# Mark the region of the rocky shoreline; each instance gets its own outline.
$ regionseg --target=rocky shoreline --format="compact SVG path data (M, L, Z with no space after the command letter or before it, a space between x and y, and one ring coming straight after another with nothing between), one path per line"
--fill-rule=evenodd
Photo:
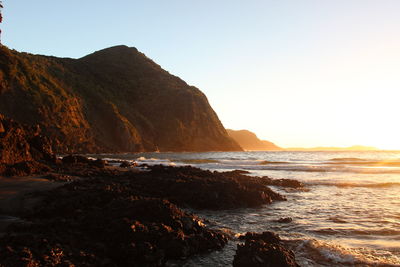
M222 172L212 172L188 166L184 167L142 166L144 171L123 162L120 167L110 166L102 159L92 160L83 156L70 155L60 159L55 156L39 132L33 135L23 131L24 127L0 118L4 130L0 134L0 141L2 145L0 180L10 179L3 176L35 175L59 185L54 188L30 193L24 197L36 199L30 206L12 215L20 217L8 226L0 238L0 266L164 266L168 261L187 258L193 255L221 249L233 236L219 230L211 229L197 216L184 211L180 208L224 210L248 207L257 207L277 201L284 201L285 197L271 190L268 185L296 187L301 185L292 180L276 180L265 177L251 177L240 171ZM265 239L258 240L255 234L247 234L257 241L238 246L235 266L245 266L243 258L256 259L263 266L278 262L285 264L279 266L295 266L294 254L279 244L271 244ZM254 256L245 256L254 251ZM11 214L0 214L5 217Z
M0 240L0 264L7 266L162 266L169 260L185 258L192 255L220 249L226 244L231 236L217 230L208 229L201 219L194 215L183 211L178 207L188 207L196 209L228 209L244 207L255 207L275 201L283 201L284 197L274 192L256 179L236 172L211 172L191 167L170 167L158 166L148 167L148 171L124 170L99 166L99 161L91 162L60 163L51 167L57 171L44 176L57 182L68 182L54 189L35 193L34 197L38 197L42 200L31 209L20 216L22 220L9 226L6 233Z

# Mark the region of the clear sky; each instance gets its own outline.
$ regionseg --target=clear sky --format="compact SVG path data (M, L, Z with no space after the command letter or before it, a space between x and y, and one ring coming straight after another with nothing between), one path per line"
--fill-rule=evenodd
M373 146L386 149L400 149L400 128L398 120L400 109L400 0L390 0L201 0L147 0L143 1L127 0L102 1L84 0L57 1L51 0L4 0L2 42L9 47L21 51L56 56L77 58L100 49L120 44L136 47L167 70L202 90L226 128L251 130L261 138L272 141L283 147L348 146L357 144Z

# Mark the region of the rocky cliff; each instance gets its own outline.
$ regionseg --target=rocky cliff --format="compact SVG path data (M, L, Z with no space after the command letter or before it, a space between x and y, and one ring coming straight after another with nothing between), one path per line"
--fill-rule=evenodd
M187 84L179 78L170 74L135 48L120 46L113 47L99 51L79 59L60 58L15 52L3 46L0 49L0 112L20 122L31 125L39 124L44 134L50 137L53 149L57 152L110 152L165 151L210 151L217 150L224 151L241 150L240 146L230 138L217 116L210 106L205 95L198 89Z
M253 133L247 130L235 130L227 129L228 134L245 150L254 151L280 150L282 150L282 148L269 141L261 140Z
M41 135L41 130L38 125L34 126L30 126L22 125L11 119L6 118L0 114L0 176L5 175L9 176L18 175L27 175L45 171L49 169L47 165L42 163L55 162L55 156L53 155L50 143L47 137Z

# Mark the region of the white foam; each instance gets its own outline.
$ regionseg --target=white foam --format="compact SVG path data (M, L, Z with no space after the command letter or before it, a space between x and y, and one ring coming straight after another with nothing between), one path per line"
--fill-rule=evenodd
M317 263L320 262L329 262L333 265L348 265L352 266L354 265L367 266L374 265L374 266L383 264L391 266L398 266L400 263L400 258L389 251L385 251L385 257L382 257L382 253L372 249L351 247L340 245L334 242L312 239L308 240L296 240L301 242L296 249L299 254L308 256L312 255L312 260Z
M146 158L142 156L142 157L137 158L136 161L139 165L142 164L146 164L150 166L156 165L173 166L181 166L186 164L179 164L168 159L149 158Z

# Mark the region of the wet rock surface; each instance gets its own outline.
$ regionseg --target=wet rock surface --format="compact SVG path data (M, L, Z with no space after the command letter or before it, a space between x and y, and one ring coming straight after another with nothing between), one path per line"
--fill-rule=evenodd
M246 176L238 172L211 172L192 167L180 167L148 166L148 171L136 171L132 168L110 168L104 161L69 155L60 160L49 162L52 170L45 176L48 180L69 182L53 190L36 193L41 202L28 212L22 215L23 222L12 224L0 241L0 265L7 266L162 266L169 260L185 258L195 254L221 249L228 240L228 235L217 230L208 229L198 217L184 212L177 206L204 209L226 209L244 207L254 207L270 203L275 200L284 200L284 197L268 188L257 178Z
M295 260L295 256L293 252L283 246L279 237L277 234L270 232L264 232L260 234L256 233L248 233L240 239L246 240L244 244L238 244L236 254L234 258L233 265L235 267L245 267L252 266L257 267L268 266L291 267L299 267Z
M180 210L178 206L199 209L211 209L216 210L249 207L256 207L286 198L268 188L265 178L247 176L245 172L240 171L222 172L213 172L191 167L141 166L148 171L138 171L128 162L122 162L120 167L113 167L101 159L93 159L78 155L67 155L60 159L52 153L48 140L40 135L40 128L27 128L0 116L0 175L19 176L42 173L42 177L55 182L60 181L66 184L51 190L33 193L35 204L20 215L21 220L11 224L0 239L0 266L163 266L169 260L186 258L192 255L220 249L227 243L229 236L217 230L208 229L199 218ZM265 261L265 249L261 249L267 239L272 243L273 237L264 234L261 239L256 235L248 234L246 244L237 251L243 254L256 253L256 261ZM274 243L273 247L268 247L268 255L280 253L277 257L290 261L292 254L279 245ZM236 262L242 262L239 257Z
M52 203L25 217L28 222L13 225L6 236L0 239L0 263L6 266L72 266L114 266L162 266L167 260L180 258L221 248L226 244L227 238L223 233L207 229L197 217L187 214L166 200L133 196L127 197L123 196L119 197L113 191L98 193L94 191L82 193L79 189L72 192L64 188L50 194L46 200ZM67 194L69 198L64 201L53 201L66 196L62 194ZM106 195L99 198L101 193Z
M142 185L144 192L151 195L168 199L172 202L182 206L187 206L199 209L227 209L245 207L257 207L265 204L269 204L275 200L285 200L285 197L273 191L261 183L258 178L243 175L230 172L213 172L188 166L184 167L165 167L160 165L151 167L151 171L137 175L136 183Z
M275 179L265 176L260 178L263 180L264 185L269 185L282 187L297 188L303 188L304 186L305 185L301 182L297 180L291 179Z
M166 199L175 204L182 207L188 207L198 209L210 209L214 210L250 207L258 207L265 204L269 204L273 201L278 201L285 200L285 197L273 191L262 183L260 179L230 172L213 172L189 166L181 167L169 167L160 165L147 167L147 171L137 171L136 169L104 168L94 166L92 162L85 164L80 163L72 164L62 164L54 168L58 173L50 175L48 179L64 181L68 178L74 181L73 177L78 177L82 181L77 181L72 185L78 185L87 189L92 188L92 190L102 190L107 186L115 190L119 190L119 194L134 195L157 198Z

